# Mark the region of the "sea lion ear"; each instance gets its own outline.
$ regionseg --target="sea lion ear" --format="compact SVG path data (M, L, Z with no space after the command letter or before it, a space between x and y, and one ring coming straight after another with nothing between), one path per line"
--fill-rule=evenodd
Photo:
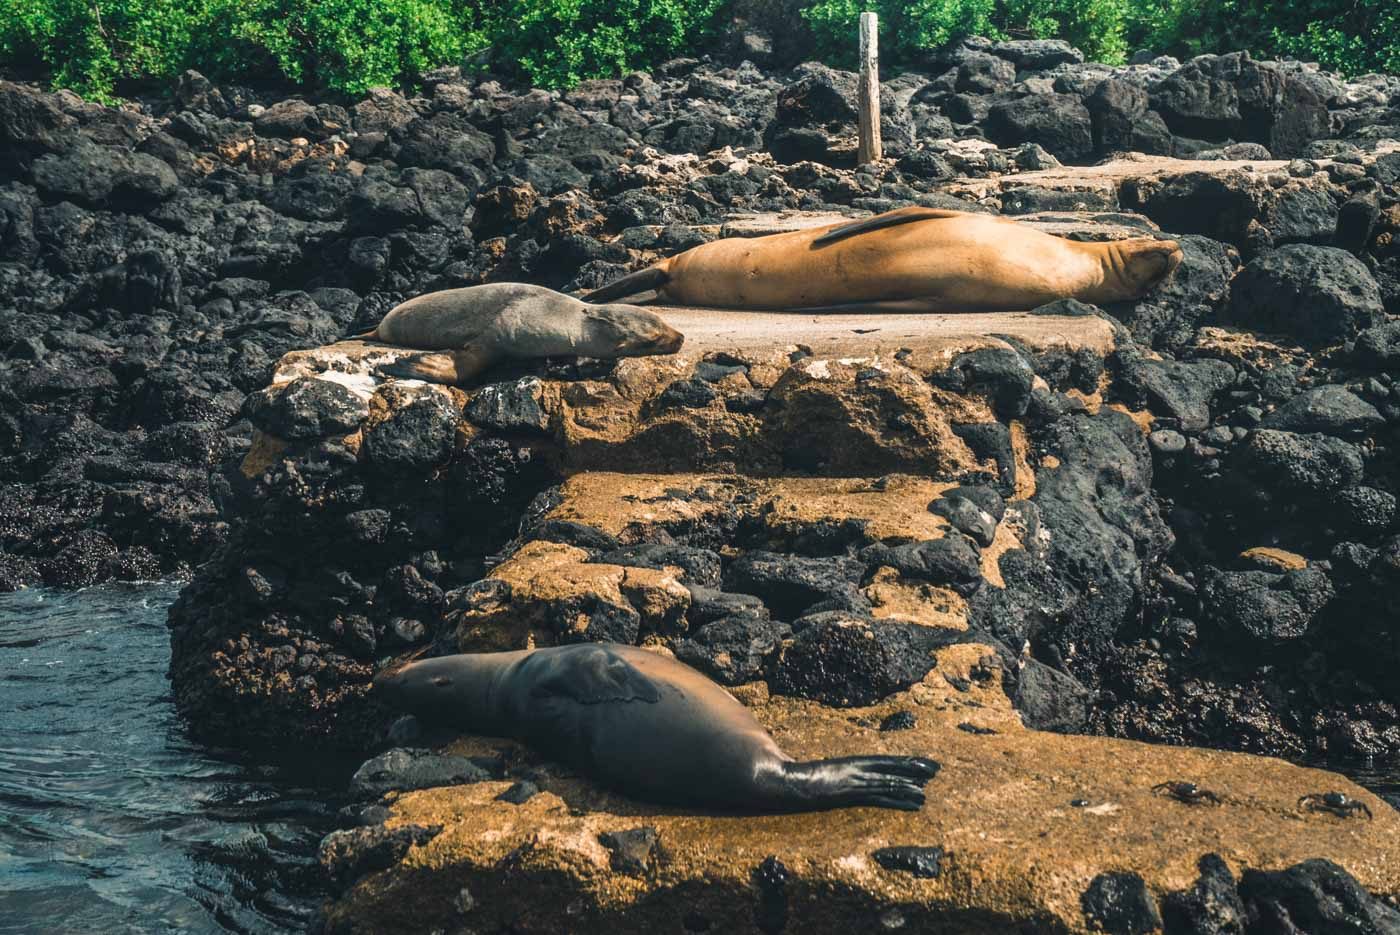
M601 646L595 646L572 655L566 665L544 677L531 690L532 697L542 698L552 696L567 698L582 704L638 701L655 704L661 698L654 683L623 658Z

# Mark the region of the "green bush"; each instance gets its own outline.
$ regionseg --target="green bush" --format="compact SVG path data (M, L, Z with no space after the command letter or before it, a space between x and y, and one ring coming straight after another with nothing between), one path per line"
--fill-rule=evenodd
M515 64L536 85L544 87L567 87L587 78L610 77L658 63L700 43L712 26L725 0L503 0L493 32L497 60L506 65Z
M654 65L676 54L699 53L714 25L741 0L0 0L0 65L46 69L53 83L107 101L121 82L172 79L187 67L217 78L278 78L355 95L374 85L410 87L431 67L459 62L490 45L497 64L517 70L537 86L556 87ZM816 54L835 65L853 64L858 13L871 8L881 15L882 60L892 66L918 61L919 54L968 36L1065 38L1099 61L1120 62L1130 48L1146 48L1180 56L1245 49L1263 56L1288 55L1313 60L1349 75L1374 70L1400 73L1400 0L1003 0L796 0L817 42Z
M1012 35L1023 35L1038 39L1055 38L1065 39L1092 59L1112 64L1124 62L1128 50L1127 33L1130 0L1005 0L1003 25L1006 32Z
M466 55L487 45L480 12L471 0L220 0L219 18L225 34L243 44L220 62L222 73L248 72L260 58L269 58L286 78L356 95L373 86L407 86L432 67L461 62Z
M169 80L191 66L217 77L278 77L357 95L373 85L406 85L433 66L455 62L487 44L475 0L0 0L0 62L48 67L55 85L73 88L95 99L111 99L115 83L125 80Z
M880 15L880 50L882 61L904 62L915 58L921 50L937 48L970 35L981 35L999 38L1003 35L992 20L998 0L817 0L801 12L817 39L822 59L840 65L852 65L857 54L856 41L859 13L872 10Z
M1100 62L1121 63L1127 50L1128 0L817 0L802 13L817 36L825 59L845 64L853 63L857 19L861 11L873 10L881 15L881 57L896 62L914 61L921 51L935 49L974 34L996 39L1015 37L1066 39Z
M1129 16L1129 37L1134 46L1186 57L1202 53L1247 50L1261 56L1289 56L1318 62L1325 67L1351 76L1369 71L1400 72L1400 4L1395 0L1292 0L1286 4L1267 0L1133 0Z

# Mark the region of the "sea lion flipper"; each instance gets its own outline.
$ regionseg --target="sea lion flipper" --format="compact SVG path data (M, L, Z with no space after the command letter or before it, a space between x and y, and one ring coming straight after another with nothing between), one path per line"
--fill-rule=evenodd
M640 671L617 654L601 646L593 646L571 654L568 659L568 664L546 674L530 690L534 698L563 697L581 704L640 701L654 704L661 698L656 685Z
M853 236L877 230L923 220L946 219L960 216L968 212L919 206L906 207L838 226L829 230L812 241L812 247L823 246Z
M652 266L624 276L583 296L582 301L591 304L610 302L646 291L660 289L669 279L669 274L659 266Z
M937 774L940 768L938 762L922 757L900 756L853 756L805 762L784 762L778 769L761 773L759 791L765 806L779 810L808 810L860 806L868 806L917 811L926 801L923 786Z
M423 354L379 365L376 369L380 374L406 379L417 379L432 383L461 386L495 362L496 355L482 348L469 347L458 351Z

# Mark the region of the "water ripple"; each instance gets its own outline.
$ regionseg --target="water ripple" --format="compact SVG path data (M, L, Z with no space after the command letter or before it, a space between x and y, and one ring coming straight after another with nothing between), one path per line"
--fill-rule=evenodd
M0 596L0 692L8 715L0 749L0 935L40 933L278 933L303 931L325 893L314 855L320 837L333 827L348 764L332 762L256 764L192 743L182 731L165 676L170 654L164 616L178 585L102 586L74 592L35 590Z

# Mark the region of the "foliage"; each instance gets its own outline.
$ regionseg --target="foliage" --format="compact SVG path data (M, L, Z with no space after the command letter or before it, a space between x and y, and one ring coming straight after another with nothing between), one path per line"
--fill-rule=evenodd
M1400 4L1393 0L1291 0L1285 4L1267 0L1133 0L1129 16L1129 33L1134 45L1181 56L1246 49L1261 56L1288 56L1318 62L1327 68L1350 76L1370 71L1400 72Z
M853 63L856 52L853 44L861 11L872 10L880 14L880 46L882 60L907 61L914 59L921 50L934 49L970 35L981 35L997 38L1004 37L993 18L998 0L817 0L801 12L815 34L824 60L848 65Z
M1091 59L1114 64L1124 62L1128 50L1127 31L1130 0L1004 0L1004 29L1011 35L1026 35L1032 38L1062 38L1081 50Z
M216 77L281 79L355 95L374 85L409 87L434 66L458 63L489 46L498 65L515 69L537 86L556 87L651 66L679 53L699 53L712 28L737 0L0 0L0 65L46 70L54 84L110 101L119 82L152 80L168 82L188 67ZM1064 38L1101 62L1121 62L1129 49L1144 48L1181 56L1245 49L1261 56L1298 56L1350 75L1368 71L1400 72L1400 0L1024 0L796 0L818 44L817 54L835 64L853 64L857 15L866 8L881 13L881 58L890 65L917 62L921 54L973 34L997 38Z
M474 0L0 0L0 62L48 67L55 85L74 88L96 99L110 99L116 81L171 79L190 66L220 77L284 77L354 94L372 86L408 84L429 67L456 61L486 44Z
M873 9L880 14L882 56L898 61L915 60L921 51L935 49L970 35L979 35L997 39L1014 37L1065 38L1095 59L1112 63L1122 62L1127 51L1126 30L1129 0L815 0L802 14L814 31L826 57L849 64L858 15L864 10Z
M536 86L567 87L587 78L609 77L659 63L701 40L710 29L725 0L503 0L494 36L498 62L515 64Z

